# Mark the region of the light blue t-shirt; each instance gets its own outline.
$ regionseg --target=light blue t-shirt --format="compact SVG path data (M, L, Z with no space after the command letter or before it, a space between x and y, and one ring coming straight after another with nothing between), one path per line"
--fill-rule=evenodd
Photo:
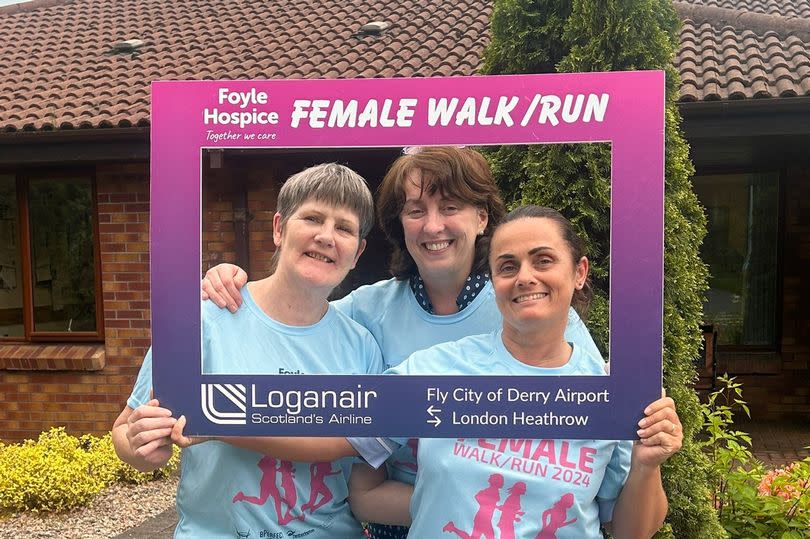
M589 539L601 538L600 523L611 521L614 506L629 472L632 443L624 441L580 440L440 439L422 438L418 447L418 473L411 505L413 521L408 537L489 537L503 539ZM588 354L574 342L572 356L566 365L556 368L537 368L518 361L505 349L500 330L489 334L474 336L416 353L390 372L397 374L444 375L594 375L605 374L604 363Z
M465 286L471 287L482 286L482 290L470 304L459 312L449 315L437 315L428 313L417 301L407 280L391 279L360 287L345 297L331 303L336 307L369 330L381 348L386 368L395 367L413 353L441 343L455 341L468 336L493 332L502 326L502 317L496 303L493 289L490 280L482 284L470 278ZM417 440L411 440L408 444L396 449L387 462L389 475L393 479L411 484L415 482ZM587 328L574 309L570 308L565 334L565 339L583 348L595 358L602 358ZM351 439L353 444L359 439ZM382 446L381 451L388 451Z
M179 538L223 537L280 538L294 537L321 538L361 538L364 532L349 510L347 481L351 460L312 464L284 461L216 441L192 446L183 451L180 483L177 494L177 509L180 519L174 535ZM382 361L378 346L368 331L331 306L322 319L312 326L287 326L268 317L253 300L246 286L241 291L245 307L233 314L220 309L212 302L203 302L203 370L208 373L317 374L374 374L381 371ZM148 401L151 384L151 350L147 354L134 389L127 403L133 409Z
M397 280L392 278L369 285L361 286L343 298L331 303L336 307L369 330L379 345L382 352L386 369L398 365L414 352L445 342L454 341L470 335L489 332L500 326L501 316L494 299L494 293L490 282L474 284L485 288L465 309L451 315L437 315L429 313L417 302L407 280Z

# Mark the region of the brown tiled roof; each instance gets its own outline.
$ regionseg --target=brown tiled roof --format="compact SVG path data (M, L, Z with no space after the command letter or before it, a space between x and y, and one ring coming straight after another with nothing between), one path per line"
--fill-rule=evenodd
M787 18L796 17L805 19L810 18L810 3L805 0L686 0L686 3L711 7L723 8L735 11L775 15Z
M489 0L285 0L213 2L209 0L39 0L0 9L0 133L84 128L149 126L149 81L163 79L329 78L474 75L487 42L491 6ZM810 96L810 7L807 0L691 0L674 2L684 21L676 63L682 75L681 102L769 97ZM360 26L371 21L385 21L392 26L379 36L360 35ZM112 53L114 43L132 39L141 39L144 45L134 52Z
M675 60L681 76L680 101L684 102L810 96L810 2L804 0L690 0L686 2L675 2L676 9L684 20L680 35L680 47Z
M487 0L406 1L366 0L285 0L259 1L79 0L56 3L47 0L0 9L0 131L49 130L90 127L123 127L149 125L149 81L161 79L214 79L331 78L470 75L475 72L488 39L488 21L491 8ZM392 26L378 37L358 35L361 25L374 21L388 22ZM139 38L145 44L134 53L110 53L114 43Z

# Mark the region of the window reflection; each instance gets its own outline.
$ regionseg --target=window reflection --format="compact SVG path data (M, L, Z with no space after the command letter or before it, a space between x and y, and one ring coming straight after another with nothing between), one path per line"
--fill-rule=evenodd
M31 237L31 268L33 287L34 332L61 332L96 331L92 211L92 187L89 179L78 178L58 181L43 179L31 180L29 184L28 200Z
M15 177L11 175L0 175L0 337L19 337L24 335L22 280L20 252L17 222L18 216L16 185Z
M708 264L710 273L709 287L704 308L706 322L714 324L718 329L718 345L744 345L771 346L776 343L777 244L778 224L778 175L774 173L762 174L716 175L695 177L695 191L706 210L708 232L702 247L703 260Z

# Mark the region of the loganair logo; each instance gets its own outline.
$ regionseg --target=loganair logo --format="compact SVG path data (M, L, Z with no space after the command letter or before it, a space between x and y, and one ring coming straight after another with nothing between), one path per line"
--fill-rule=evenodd
M201 384L201 407L205 417L215 424L232 425L242 425L246 424L246 415L247 394L245 386L241 384ZM222 403L225 401L229 402L228 411L221 411L215 407L215 403ZM236 409L240 411L233 411Z

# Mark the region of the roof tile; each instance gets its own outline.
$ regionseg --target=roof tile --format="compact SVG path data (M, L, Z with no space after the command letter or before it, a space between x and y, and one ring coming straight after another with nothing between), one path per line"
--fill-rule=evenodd
M399 4L374 0L359 0L350 4L342 0L282 2L278 0L247 5L207 2L177 4L166 0L80 0L53 6L34 1L24 9L0 9L0 34L7 38L0 45L0 71L11 76L0 84L4 98L0 99L0 130L10 130L133 125L149 119L149 81L159 79L216 79L287 77L298 78L415 75L469 75L475 72L488 39L485 31L491 7L486 0L442 1L429 6L409 0ZM394 24L383 36L355 36L361 25L372 20L386 20ZM116 41L139 38L147 43L134 54L112 54L111 47ZM450 33L454 40L439 42L426 39L441 27L440 39ZM405 63L416 57L419 72ZM87 20L104 21L101 27L87 25ZM452 57L454 62L435 62L430 60ZM43 111L42 99L53 105Z
M740 82L735 80L730 83L727 88L729 99L737 100L738 99L744 99L750 97L744 84Z
M771 89L768 84L766 80L757 80L752 83L751 87L754 94L754 98L765 98L774 96L771 91Z
M428 3L407 0L398 3L379 0L273 0L251 3L221 3L208 0L181 3L164 0L75 0L67 4L36 0L22 7L0 9L0 70L6 80L0 80L0 131L149 125L149 81L164 79L322 78L474 75L479 68L481 55L489 39L488 28L491 6L488 0L436 0ZM764 97L810 96L810 48L804 34L784 30L803 27L803 20L810 19L810 3L805 0L679 0L679 4L726 13L720 18L685 19L680 34L680 46L675 62L681 76L680 100L685 102ZM359 36L360 25L373 20L387 21L393 25L380 36ZM138 37L146 44L132 54L112 54L113 43ZM728 13L761 13L758 26L747 28ZM763 28L761 21L775 21L775 28Z
M800 0L793 1L789 0L687 0L689 3L735 10L742 10L750 12L774 15L778 15L783 17L810 18L810 3Z

